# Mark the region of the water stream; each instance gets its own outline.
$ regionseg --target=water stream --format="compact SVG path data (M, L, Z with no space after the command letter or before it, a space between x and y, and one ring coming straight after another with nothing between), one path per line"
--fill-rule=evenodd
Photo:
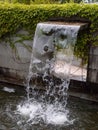
M67 93L70 80L70 74L71 66L73 59L73 54L74 48L77 38L78 32L82 25L80 24L54 23L47 22L49 23L39 23L37 26L33 43L33 47L30 66L29 73L27 77L26 90L18 86L14 87L10 85L9 86L0 84L0 130L98 130L97 120L98 122L98 106L95 104L92 105L91 103L83 102L77 99L68 99Z
M67 92L69 84L70 78L70 73L71 65L73 57L74 46L77 38L78 31L81 25L78 24L74 25L70 25L62 23L52 23L48 22L50 23L39 23L37 26L34 39L33 45L33 49L30 66L28 78L27 76L27 85L26 83L27 89L26 87L27 93L27 101L23 103L25 104L19 105L18 106L18 112L22 115L29 116L28 122L32 122L32 124L37 124L41 122L43 122L46 124L63 125L66 121L66 124L69 124L73 122L69 120L67 116L68 114L68 110L66 110L67 98ZM63 73L63 76L59 75L58 70L56 67L61 62L63 62L66 69ZM44 89L41 93L40 90L36 90L36 86L37 87L41 89ZM59 52L63 52L62 56L60 58Z

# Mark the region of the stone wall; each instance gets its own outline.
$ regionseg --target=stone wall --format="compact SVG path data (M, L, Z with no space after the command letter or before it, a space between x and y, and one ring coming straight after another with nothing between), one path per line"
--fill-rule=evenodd
M88 69L87 78L87 82L93 83L97 83L98 86L98 46L92 46L90 49L89 56Z
M5 42L4 41L0 43L0 81L22 85L24 85L25 82L28 74L29 72L29 68L31 57L33 42L33 35L31 41L30 39L26 40L26 39L22 41L22 39L21 38L26 36L26 37L30 34L27 31L23 30L19 31L14 35L12 36L11 37L9 41ZM85 81L86 77L86 69L81 67L81 60L76 58L74 58L72 64L71 71L70 76L71 74L71 79L79 80L81 81ZM64 66L61 62L61 64L57 64L58 67L62 67L63 72ZM60 75L61 73L63 77L63 75L61 72Z
M32 49L33 41L33 37L32 40L24 40L21 42L17 42L21 39L20 37L15 35L11 37L10 41L0 43L0 79L1 81L5 81L15 83L16 81L16 84L23 84L23 82L25 82L27 75L28 75L30 62ZM22 30L16 33L18 33L18 34L26 36L29 35L28 32Z

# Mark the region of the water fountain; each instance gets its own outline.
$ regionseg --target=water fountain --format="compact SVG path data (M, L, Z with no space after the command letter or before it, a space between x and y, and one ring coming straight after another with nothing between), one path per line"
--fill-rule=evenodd
M28 116L29 114L29 121L32 121L32 124L35 124L41 122L41 121L47 124L56 124L61 125L65 123L65 122L68 123L72 122L67 119L68 111L66 110L67 98L67 90L69 85L71 64L73 59L73 55L74 47L76 42L79 29L83 27L86 24L80 23L72 24L61 22L48 22L44 23L41 23L37 24L33 45L33 52L31 58L31 62L29 70L29 74L27 80L26 88L27 92L27 102L25 102L22 106L20 105L18 106L18 110L20 114ZM44 89L42 93L38 90L36 90L36 87L40 87L40 89Z
M85 25L85 23L76 23L49 22L45 23L38 23L36 31L33 46L33 50L29 72L28 78L27 79L26 90L22 87L9 84L0 84L0 130L29 130L69 130L90 129L88 128L94 129L98 129L97 123L98 121L98 106L87 102L86 103L79 99L67 98L67 92L70 80L70 71L72 67L74 46L77 38L78 33Z

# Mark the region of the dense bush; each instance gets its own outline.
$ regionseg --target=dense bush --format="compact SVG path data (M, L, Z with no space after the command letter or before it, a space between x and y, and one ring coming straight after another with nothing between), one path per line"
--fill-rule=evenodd
M60 3L64 3L68 1L63 0L65 1L59 0L0 0L1 1L3 2L1 3L6 3L4 2L11 3L20 3L23 4L21 3L28 4L47 4Z
M23 28L27 30L31 33L34 33L37 23L46 21L50 18L52 18L57 17L55 18L64 17L71 17L75 16L83 18L85 18L91 21L90 32L90 33L84 36L86 38L79 38L81 39L78 43L77 41L76 53L77 55L82 57L87 54L80 52L86 52L88 51L84 51L88 40L88 43L92 43L98 45L98 9L98 5L92 4L76 4L72 3L74 4L67 4L55 5L57 4L49 5L31 5L7 4L0 4L0 36L1 40L5 35L9 34L9 35L14 33L19 29Z
M48 4L61 2L58 0L32 0L31 3L36 4Z

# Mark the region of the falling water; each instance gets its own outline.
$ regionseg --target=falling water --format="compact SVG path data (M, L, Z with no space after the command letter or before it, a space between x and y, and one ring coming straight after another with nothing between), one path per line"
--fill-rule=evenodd
M18 105L18 112L22 115L28 117L28 122L30 122L33 124L41 123L42 122L46 124L50 124L61 125L65 123L69 123L68 116L68 110L66 110L67 98L67 92L69 84L70 76L70 70L73 57L73 53L74 47L77 37L78 32L81 25L79 24L75 24L55 23L48 22L46 23L41 23L37 24L33 45L33 51L30 64L29 73L26 86L27 86L27 102L26 100L24 104Z

